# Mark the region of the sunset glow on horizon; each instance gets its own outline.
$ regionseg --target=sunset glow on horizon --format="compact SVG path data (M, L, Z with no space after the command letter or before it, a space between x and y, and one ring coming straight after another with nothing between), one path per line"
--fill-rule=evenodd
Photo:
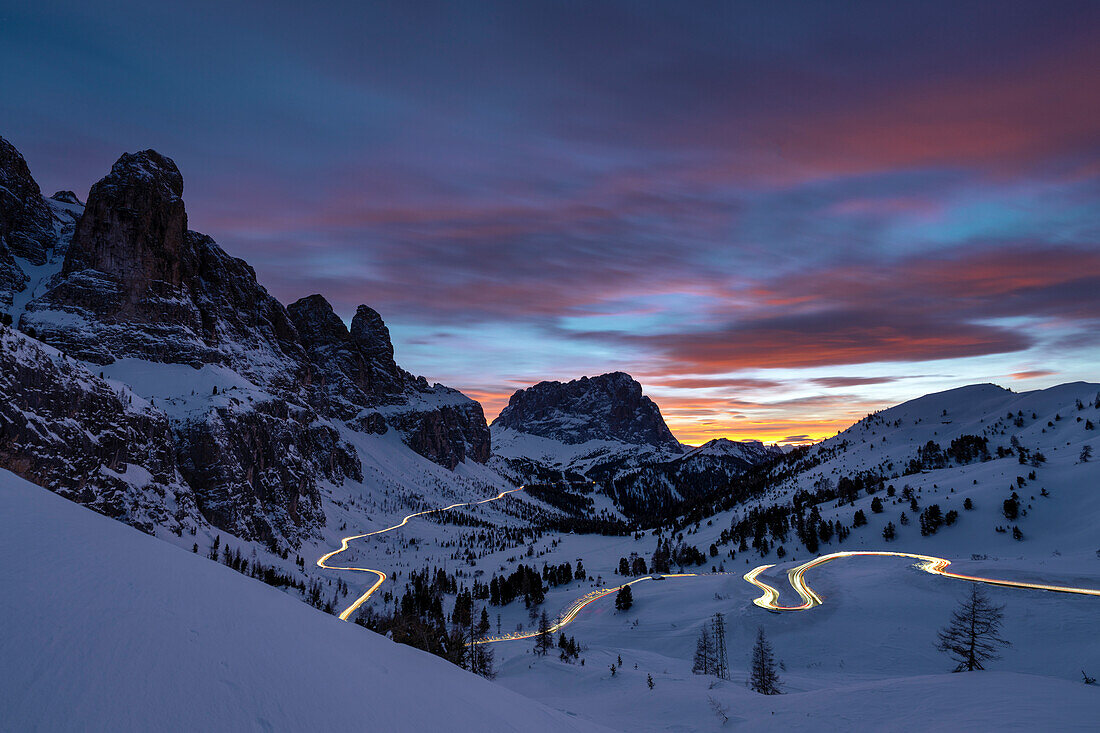
M0 64L19 71L31 57L45 61L4 81L4 135L22 151L45 192L72 188L81 199L121 152L152 148L172 157L183 172L189 224L255 266L260 282L284 303L321 292L345 319L366 302L390 325L399 365L479 399L491 421L517 388L623 370L639 380L679 440L694 445L718 437L798 444L828 437L877 409L931 392L984 381L1021 391L1100 376L1100 3L977 3L751 6L741 4L551 3L328 8L323 14L297 3L199 4L193 19L141 2L108 20L92 6L6 10ZM116 85L121 70L143 81L140 89Z

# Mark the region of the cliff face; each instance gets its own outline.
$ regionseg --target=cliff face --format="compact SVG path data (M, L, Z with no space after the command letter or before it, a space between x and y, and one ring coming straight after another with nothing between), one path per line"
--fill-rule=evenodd
M199 515L194 494L178 471L169 418L132 393L98 378L76 362L7 327L0 327L0 466L110 517L119 519L150 533L158 526L178 534L199 524Z
M182 176L172 160L152 150L123 155L91 190L85 207L68 191L44 200L21 155L0 139L0 306L14 307L16 327L32 339L7 330L0 357L6 382L1 402L0 466L147 530L160 525L176 531L202 520L245 539L261 540L273 546L296 546L325 523L319 483L363 479L358 452L340 437L341 426L371 434L397 430L412 449L451 470L464 460L488 461L491 441L480 405L456 391L413 376L396 365L389 331L376 311L360 305L349 330L320 295L284 307L259 284L251 266L225 253L209 236L188 230ZM240 392L197 394L183 385L165 408L130 409L133 393L123 397L68 357L90 365L123 365L113 374L126 381L130 364L171 382L182 364L240 385ZM54 353L40 341L62 352L48 361L58 366L35 372L25 356L31 352ZM23 261L39 266L34 284L18 264ZM53 421L66 421L66 430L53 430Z
M615 372L591 378L585 377L566 383L547 381L516 392L493 424L521 432L552 439L568 444L577 444L592 440L607 440L630 444L651 446L679 453L682 448L665 423L657 405L642 393L641 385L626 373Z
M313 295L291 304L288 311L303 340L309 356L314 400L319 410L343 420L365 432L382 433L393 427L401 433L406 444L425 457L450 469L467 459L482 463L488 460L491 450L491 439L481 406L455 390L415 377L397 366L388 329L377 312L365 305L358 307L349 330L321 295Z
M56 238L53 215L21 154L7 141L0 137L0 309L11 306L15 295L24 289L28 281L28 276L18 262L17 257L31 265L40 266L46 263L48 252L55 244Z
M151 150L121 156L108 175L93 186L83 213L76 225L58 280L49 291L29 304L20 327L33 329L38 338L82 360L104 365L125 357L165 363L226 365L269 390L288 396L300 391L306 370L305 357L285 309L257 283L254 271L244 261L228 256L210 237L187 230L187 218L182 196L184 180L172 160Z

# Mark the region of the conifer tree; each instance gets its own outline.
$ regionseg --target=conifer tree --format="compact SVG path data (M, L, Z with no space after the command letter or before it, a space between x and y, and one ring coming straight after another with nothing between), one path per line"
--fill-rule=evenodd
M546 655L552 646L552 633L550 629L550 624L548 616L544 609L539 617L537 633L535 639L535 653L541 656Z
M758 631L757 638L752 651L749 682L750 688L759 693L767 695L780 694L779 679L773 652L762 627Z
M714 670L714 647L709 628L707 624L704 624L697 642L697 646L693 662L692 670L694 674L711 674Z
M616 594L615 603L615 608L618 610L625 611L630 609L633 602L631 589L629 585L623 585Z
M729 680L729 672L727 652L726 637L724 619L721 613L715 613L712 621L714 654L715 659L714 672L718 678L725 680Z
M938 633L937 649L954 657L958 662L954 672L980 670L984 669L984 662L998 659L997 649L1011 644L1000 636L1003 619L1003 606L994 606L978 586L973 585L969 596L963 600L954 612L948 625Z
M490 629L490 623L487 610L483 606L479 622L471 628L471 642L469 652L469 658L470 670L488 679L493 679L495 675L494 664L494 653L490 645L486 643L481 643L486 637Z

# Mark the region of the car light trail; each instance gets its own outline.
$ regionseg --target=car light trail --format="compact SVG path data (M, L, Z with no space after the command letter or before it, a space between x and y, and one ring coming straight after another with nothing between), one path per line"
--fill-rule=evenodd
M513 489L501 491L497 496L477 501L452 504L446 507L418 512L408 515L398 524L380 530L346 537L341 540L341 547L324 555L317 560L317 566L325 569L353 571L371 573L378 576L377 581L365 592L339 614L339 618L346 621L382 584L388 576L382 570L349 566L337 566L329 565L328 561L333 557L347 550L351 541L392 531L404 527L412 518L465 506L478 505L496 501L509 494L521 491L527 487L525 485Z
M549 633L554 633L574 621L579 613L590 604L600 599L617 592L623 587L630 586L645 581L657 579L652 575L647 575L615 587L601 588L590 592L573 601L562 612L556 621L549 628ZM483 644L534 638L538 635L538 631L520 631L481 639L472 643L477 644ZM660 574L660 578L673 578L696 577L703 575L724 575L727 573L698 574L693 573Z
M837 559L862 556L897 557L918 560L917 567L926 572L945 577L1005 587L1068 593L1100 597L1100 590L995 579L949 572L950 560L933 556L889 551L842 551L818 557L788 571L788 581L803 602L798 606L780 606L778 590L759 579L759 575L775 565L761 565L744 574L743 579L761 590L763 594L753 600L754 604L771 611L793 611L808 610L822 604L823 600L805 581L805 573L809 570ZM349 543L358 539L386 533L403 527L413 518L466 506L472 506L494 502L508 495L526 489L525 485L516 488L502 491L496 496L476 501L451 504L445 507L409 514L398 524L383 529L342 538L340 547L320 557L316 565L325 569L372 573L377 576L376 582L339 614L339 618L346 621L389 577L382 570L351 566L335 566L327 563L330 559L349 549ZM560 614L549 630L553 634L572 622L583 609L600 599L617 592L623 587L658 578L685 578L729 574L725 573L669 573L658 576L647 575L617 586L596 589L572 601ZM474 644L493 643L535 638L537 631L520 631L481 639Z
M884 551L860 551L850 552L842 551L818 557L788 571L788 582L802 600L802 604L795 606L778 605L779 593L776 589L760 580L757 576L774 565L764 565L753 569L743 576L745 580L763 591L762 595L752 601L758 606L772 611L793 611L808 610L823 603L823 599L806 584L805 577L806 571L837 559L862 556L900 557L918 560L917 567L926 572L940 576L1004 587L1086 595L1100 597L1100 589L1094 589L1021 582L967 575L947 571L952 562L943 558L919 554Z

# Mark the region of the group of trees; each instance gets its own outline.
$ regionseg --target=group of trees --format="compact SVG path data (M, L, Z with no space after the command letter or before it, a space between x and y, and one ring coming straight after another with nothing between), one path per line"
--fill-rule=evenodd
M945 515L937 504L931 504L919 516L920 529L922 536L928 536L936 533L939 528L945 524L948 526L953 525L958 520L958 512L954 510L949 510Z
M724 619L720 613L717 613L703 625L697 643L692 670L694 674L712 675L724 680L729 680L729 672L726 637Z
M542 576L532 567L520 564L510 575L498 577L494 573L489 584L489 601L491 605L507 605L518 597L522 597L527 608L543 604L545 594Z
M940 445L930 439L924 446L918 447L917 456L909 461L905 467L904 474L909 475L919 473L924 470L932 470L946 467L951 462L961 465L971 463L977 460L985 461L992 459L988 447L988 437L972 435L961 435L951 441L947 449L942 449Z
M639 576L647 574L648 570L645 559L637 555L633 554L629 559L624 557L620 558L617 570L620 575L629 576Z

